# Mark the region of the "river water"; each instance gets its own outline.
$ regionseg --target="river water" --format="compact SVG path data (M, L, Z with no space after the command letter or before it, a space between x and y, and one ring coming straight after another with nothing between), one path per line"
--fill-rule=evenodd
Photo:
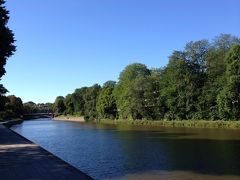
M240 179L240 130L207 129L185 128L147 127L135 126L113 125L101 125L73 122L56 121L48 119L38 119L40 120L25 121L21 124L13 126L11 129L39 145L96 179L167 179Z

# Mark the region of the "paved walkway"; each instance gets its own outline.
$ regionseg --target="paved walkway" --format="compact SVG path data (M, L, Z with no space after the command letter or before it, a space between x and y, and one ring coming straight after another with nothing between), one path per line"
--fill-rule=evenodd
M6 179L12 180L17 179L21 180L24 179L67 179L71 180L78 179L91 179L91 178L72 166L35 144L24 138L0 124L0 179Z

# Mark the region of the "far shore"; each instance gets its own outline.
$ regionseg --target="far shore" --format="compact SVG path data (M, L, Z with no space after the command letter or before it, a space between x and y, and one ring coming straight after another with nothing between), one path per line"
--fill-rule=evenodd
M169 127L175 127L194 128L209 128L228 129L240 129L240 121L231 121L215 120L217 121L209 120L161 120L157 121L149 120L114 120L106 119L102 119L96 122L103 124L127 125L144 126Z
M58 117L54 117L53 120L65 121L80 122L85 122L84 117L69 116L56 116Z
M150 120L124 120L120 119L116 120L104 119L99 119L92 122L103 124L127 125L146 126L166 127L176 127L195 128L209 128L228 129L240 129L240 121L234 121L214 120L216 121L210 120L160 120L156 121ZM59 116L52 118L55 120L67 121L78 122L86 122L84 118L84 117L73 116L69 115L65 116L61 115L63 116Z

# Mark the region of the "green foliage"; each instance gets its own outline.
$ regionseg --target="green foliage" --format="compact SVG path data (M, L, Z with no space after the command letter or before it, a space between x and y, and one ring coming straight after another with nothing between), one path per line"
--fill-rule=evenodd
M79 114L80 116L84 116L84 106L85 104L84 95L87 91L88 88L86 87L82 87L84 88L76 89L75 91L72 95L72 100L74 107L74 114Z
M74 113L74 105L73 96L70 94L68 94L65 99L65 103L64 103L66 107L66 111L65 109L66 114L68 114L73 115Z
M61 96L58 96L55 101L54 103L53 110L55 115L60 115L64 113L66 109L66 107L64 103L65 98Z
M226 73L225 78L226 76L226 82L224 87L220 93L219 94L217 101L218 101L219 109L220 114L222 118L234 118L239 119L240 117L240 45L234 45L229 51L226 56L225 60L226 64Z
M2 77L5 73L6 73L5 68L6 63L8 58L13 55L14 51L15 52L16 48L14 44L14 35L11 30L7 27L7 25L9 18L9 13L4 6L5 2L4 0L0 0L0 82ZM10 96L6 97L4 96L7 91L3 86L4 85L0 84L0 119L4 119L4 120L22 116L23 108L23 107L21 99L14 96Z
M4 5L5 1L1 0L0 3L0 43L1 41L0 48L0 79L5 73L6 72L4 67L8 58L13 54L16 48L13 43L14 43L14 36L12 32L7 26L7 25L9 18L8 14L9 14Z
M115 81L107 81L103 86L101 91L98 97L96 107L98 115L98 117L103 118L107 118L112 119L116 118L117 114L117 110L115 96L114 98L113 91L115 87L116 83Z
M5 109L6 97L3 95L8 91L2 86L4 85L0 84L0 111L4 111Z
M119 78L119 82L117 84L115 89L114 90L114 96L116 97L116 101L120 118L138 119L143 117L142 116L142 115L139 108L136 108L136 106L143 108L144 104L143 103L142 93L144 91L140 84L140 86L139 87L140 80L144 83L143 81L150 76L150 71L145 65L137 63L133 63L135 64L128 65L121 73ZM135 87L138 86L137 88Z
M41 103L37 104L31 101L24 103L23 106L23 113L26 114L42 113L52 113L53 111L53 104L51 103Z
M70 94L68 94L65 98L61 96L56 98L56 99L53 105L53 109L54 113L58 116L63 114L65 115L69 115L84 116L86 120L92 120L97 118L97 112L96 107L98 96L101 90L101 86L97 84L94 85L90 87L85 87L78 89L76 89L74 93Z
M166 120L199 120L240 119L240 68L239 51L240 39L234 36L223 34L214 39L211 43L207 40L193 41L186 44L184 50L180 51L174 51L170 57L167 66L163 68L150 70L144 64L136 63L130 64L121 72L118 82L109 81L104 84L102 88L98 85L76 89L74 93L66 96L65 101L66 109L61 113L75 115L84 116L86 120L90 120L100 118L132 120L155 120L165 119ZM189 126L195 126L190 123Z
M0 121L2 121L5 120L3 121L14 119L12 118L16 118L16 116L14 112L10 109L8 109L4 111L0 111Z
M202 96L201 94L199 105L200 107L199 112L200 110L203 116L202 117L206 119L221 119L225 117L226 119L226 116L222 114L223 110L220 114L219 111L220 102L217 102L217 99L224 95L221 92L226 83L226 79L225 75L226 69L226 64L224 60L227 53L231 47L235 44L240 44L240 39L234 36L233 36L226 34L221 34L221 35L215 38L208 52L206 59L206 80L204 86L202 90Z
M89 120L95 120L93 119L97 118L97 112L96 107L97 99L101 89L101 86L97 84L96 84L92 86L88 88L87 87L85 94L83 95L84 105L84 117Z
M14 43L14 36L12 32L7 26L7 25L9 18L9 13L4 6L5 2L4 0L0 0L0 82L3 75L6 73L5 68L6 62L9 57L15 52L16 48L13 43ZM5 99L4 94L8 91L2 86L4 85L0 84L0 111L3 111L5 107Z
M34 102L30 101L28 102L27 102L23 104L24 114L29 114L36 113L37 107L37 106Z
M167 119L184 119L201 118L199 114L196 113L198 108L198 99L200 96L201 89L204 83L204 55L206 52L205 48L202 47L203 43L205 47L205 41L201 42L200 40L199 42L193 43L188 44L186 49L184 52L176 51L173 54L170 58L170 61L163 74L162 84L163 88L162 88L160 93L163 98L165 98L166 106L168 110L164 117Z
M6 109L12 110L14 113L16 117L20 117L23 113L23 104L21 98L17 97L13 95L9 96L7 96Z
M238 37L230 35L231 34L220 34L222 35L218 36L214 39L213 46L215 49L220 50L227 51L234 45L240 44L240 39Z
M9 120L15 118L21 118L23 114L23 104L21 98L17 97L13 95L5 97L4 98L4 102L5 106L4 107L4 111L0 111L0 119L3 120Z

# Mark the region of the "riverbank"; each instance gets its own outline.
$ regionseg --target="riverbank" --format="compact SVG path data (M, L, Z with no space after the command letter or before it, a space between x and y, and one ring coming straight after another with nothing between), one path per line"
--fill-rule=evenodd
M0 121L0 125L1 124L9 128L10 127L14 125L22 123L24 120L19 118L20 119L16 119L8 120Z
M157 121L145 120L116 120L102 119L98 121L97 122L97 123L110 124L128 125L145 126L152 126L178 127L197 128L217 128L236 129L240 129L240 121L226 121L220 120L216 121L198 120L181 120L183 121L175 120L171 121L161 120Z
M38 145L33 143L20 135L0 124L0 168L1 166L0 173L2 179L70 179L92 179L90 177L69 164L47 151Z
M65 121L78 122L85 122L84 117L74 116L56 116L58 117L54 117L53 120Z

